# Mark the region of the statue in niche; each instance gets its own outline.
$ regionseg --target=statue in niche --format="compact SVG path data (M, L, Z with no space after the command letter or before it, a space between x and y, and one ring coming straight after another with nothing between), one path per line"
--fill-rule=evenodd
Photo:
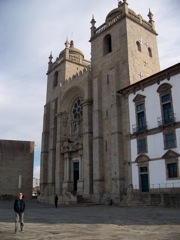
M67 112L63 112L62 119L62 123L64 127L67 127L68 121L68 113Z
M75 136L79 135L80 131L79 133L80 127L80 122L78 121L73 121L71 125L71 136Z

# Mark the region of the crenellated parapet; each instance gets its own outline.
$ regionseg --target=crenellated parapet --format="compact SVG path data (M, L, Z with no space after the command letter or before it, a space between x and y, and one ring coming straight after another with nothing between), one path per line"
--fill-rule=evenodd
M77 80L88 79L86 78L87 76L91 71L91 66L87 67L89 68L83 68L85 69L81 70L75 74L73 76L66 79L60 83L60 87L65 86L63 85L67 85L73 81L79 81Z

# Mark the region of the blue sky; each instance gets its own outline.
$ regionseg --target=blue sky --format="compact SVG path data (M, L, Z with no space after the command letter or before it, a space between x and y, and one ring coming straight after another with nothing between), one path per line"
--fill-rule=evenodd
M46 74L49 55L51 51L55 60L64 47L65 38L73 39L76 47L83 51L86 59L90 60L90 23L93 14L96 21L96 27L100 26L104 22L107 15L111 10L117 7L118 0L93 0L89 1L83 0L68 0L64 1L60 0L0 0L0 104L0 110L1 114L0 123L0 139L18 140L35 141L35 149L34 176L39 178L41 142L41 138L43 121L43 108L45 104L46 92L46 84L47 78ZM179 15L180 4L180 0L153 0L149 1L141 0L128 0L129 8L133 9L137 14L141 14L144 19L148 20L147 13L148 15L149 7L154 15L156 30L159 34L157 38L158 44L161 69L166 68L179 62L180 50L179 44L180 42L180 13Z

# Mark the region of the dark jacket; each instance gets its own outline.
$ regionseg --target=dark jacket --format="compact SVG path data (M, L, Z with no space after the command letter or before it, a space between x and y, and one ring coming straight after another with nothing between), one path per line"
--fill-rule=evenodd
M14 211L18 213L23 213L25 210L25 201L23 199L19 200L21 199L16 199L14 203Z
M58 196L56 195L54 199L56 203L57 201L58 203Z

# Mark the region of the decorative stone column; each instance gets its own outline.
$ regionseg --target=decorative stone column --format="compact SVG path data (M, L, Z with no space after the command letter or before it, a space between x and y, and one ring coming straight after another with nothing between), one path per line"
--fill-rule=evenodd
M66 175L67 179L66 179L68 183L70 180L69 172L70 170L69 161L70 163L69 158L66 158Z
M77 186L77 193L78 195L82 195L83 193L84 185L83 170L83 157L82 159L83 155L83 151L81 149L79 152L79 178Z
M72 180L70 178L70 158L68 153L65 153L64 156L64 179L62 187L63 187L63 193L67 192L71 192L73 190L72 185Z

